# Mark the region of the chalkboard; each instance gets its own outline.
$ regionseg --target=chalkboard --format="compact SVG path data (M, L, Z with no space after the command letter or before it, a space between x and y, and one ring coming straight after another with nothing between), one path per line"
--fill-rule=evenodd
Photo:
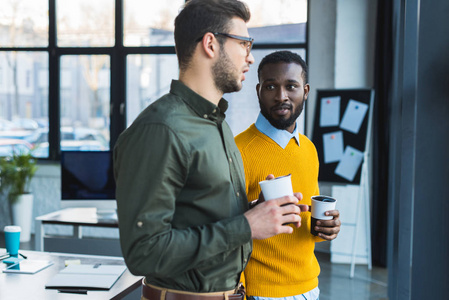
M360 184L361 172L361 167L366 154L368 142L370 137L372 113L374 97L374 90L370 89L335 89L333 90L317 90L317 100L316 104L312 140L317 149L320 164L319 181L352 184Z

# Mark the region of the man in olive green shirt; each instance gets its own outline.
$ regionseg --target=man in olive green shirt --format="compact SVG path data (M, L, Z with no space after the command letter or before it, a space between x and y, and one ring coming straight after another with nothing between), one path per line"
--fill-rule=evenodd
M251 54L252 39L248 37L246 24L250 16L248 9L242 2L235 0L190 0L175 20L175 41L180 71L179 80L172 81L170 92L145 109L128 129L121 134L114 149L114 165L117 188L116 192L122 252L129 270L134 274L145 276L146 283L143 287L143 300L169 293L175 296L185 292L194 293L196 298L209 293L230 291L235 289L242 271L246 265L252 249L251 239L267 238L280 233L290 233L294 230L285 224L290 222L300 226L299 206L283 204L298 203L299 194L265 202L249 210L246 197L243 166L240 154L234 142L233 134L224 119L228 103L221 96L226 93L240 90L247 71L254 60Z

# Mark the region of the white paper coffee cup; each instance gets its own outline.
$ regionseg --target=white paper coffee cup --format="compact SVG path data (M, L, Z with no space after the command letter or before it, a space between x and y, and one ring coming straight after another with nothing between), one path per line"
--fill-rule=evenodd
M293 196L293 191L291 179L291 174L279 177L270 180L266 180L259 182L265 200L270 200L278 198L285 196Z
M320 220L329 220L333 219L333 216L326 216L325 213L326 211L333 210L335 209L337 201L336 199L328 196L320 195L318 196L313 196L311 197L312 201L311 213L313 218Z
M317 220L332 220L334 216L325 216L325 212L330 210L334 210L336 206L337 200L329 196L321 195L311 197L312 201L311 210L311 232L314 236L318 234L315 230Z

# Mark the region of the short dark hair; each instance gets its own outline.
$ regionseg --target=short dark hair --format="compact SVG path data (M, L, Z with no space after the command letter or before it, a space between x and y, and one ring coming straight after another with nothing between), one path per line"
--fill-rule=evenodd
M232 18L237 17L246 22L250 20L250 12L245 3L237 0L189 0L175 19L175 27L174 32L176 53L177 55L180 69L184 70L189 64L199 39L208 32L216 32L229 33L230 27L230 22Z
M308 83L308 69L307 65L300 55L297 54L290 51L278 51L271 53L264 57L260 63L258 67L258 78L260 81L260 74L262 69L266 64L287 63L294 63L299 64L302 68L302 75L304 84Z

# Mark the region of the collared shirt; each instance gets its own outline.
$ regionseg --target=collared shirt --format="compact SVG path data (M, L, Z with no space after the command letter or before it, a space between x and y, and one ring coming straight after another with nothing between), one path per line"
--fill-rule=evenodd
M201 97L179 81L172 81L170 92L144 110L130 127L121 134L114 149L114 166L117 188L118 215L122 252L128 267L133 274L144 275L148 283L165 288L195 292L210 292L231 290L235 287L252 251L251 230L243 214L248 208L245 190L244 173L241 157L228 124L224 121L227 102L222 98L218 106Z
M269 137L278 144L281 148L285 149L289 142L291 138L294 138L299 146L299 134L297 129L298 127L296 124L293 134L286 130L282 130L278 129L271 125L271 124L260 112L255 124L255 125L258 130Z

